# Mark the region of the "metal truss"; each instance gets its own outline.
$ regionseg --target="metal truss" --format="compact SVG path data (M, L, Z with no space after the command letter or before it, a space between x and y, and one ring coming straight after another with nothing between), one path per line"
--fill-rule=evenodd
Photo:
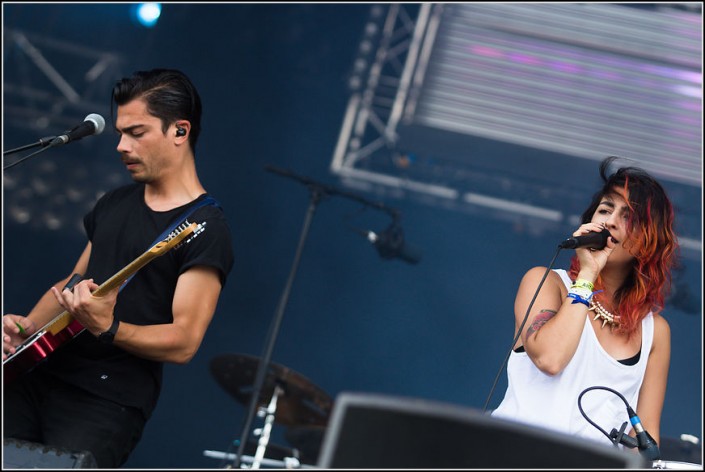
M124 61L119 54L109 51L103 51L51 37L27 32L17 29L4 29L4 75L3 82L5 123L24 129L52 131L65 129L76 125L77 115L94 112L108 114L109 110L104 90L109 90L113 81L121 76L121 68Z
M434 76L432 54L436 58L443 46L441 24L450 11L450 5L425 3L419 5L397 4L373 6L360 45L349 82L351 92L329 169L345 186L396 198L413 198L437 207L488 215L513 222L515 227L538 234L549 229L574 227L583 209L584 200L581 195L589 194L591 187L576 189L574 185L565 185L552 173L543 171L560 167L594 173L595 163L578 155L548 153L529 147L514 146L502 139L478 139L468 132L447 133L420 120L422 91L439 85L438 70ZM688 257L701 258L701 215L692 214L692 196L700 187L675 184L675 204L681 203L682 245ZM450 104L466 111L459 100ZM552 160L561 158L560 166Z
M108 118L110 111L109 93L115 81L121 77L124 60L114 52L97 50L56 38L15 29L4 29L3 114L4 147L13 147L34 142L42 136L58 134L77 125L84 116L91 113L98 113ZM47 230L75 234L83 234L82 219L100 193L125 179L110 167L109 162L87 158L101 147L101 141L88 139L66 148L53 149L51 158L37 158L3 173L4 213L6 225L20 225L39 230ZM18 157L13 155L9 162L15 162Z
M392 4L387 7L386 16L382 18L383 6L374 6L370 21L367 25L350 82L353 92L349 100L341 133L331 166L333 173L344 175L355 171L355 167L381 149L389 149L397 140L396 130L408 92L413 72L416 65L420 47L433 6L429 4L419 5L417 18L413 20L409 5ZM376 52L372 50L375 40L377 44ZM367 75L366 82L363 76L366 71Z

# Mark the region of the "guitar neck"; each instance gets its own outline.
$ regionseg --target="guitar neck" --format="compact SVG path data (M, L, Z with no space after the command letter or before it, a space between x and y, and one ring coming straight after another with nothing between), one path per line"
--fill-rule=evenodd
M139 270L161 254L163 253L154 249L159 247L157 245L147 251L126 266L98 287L91 295L98 297L106 295L105 294L118 287ZM74 320L69 312L65 311L46 324L43 329L55 335L68 326Z
M151 249L150 249L134 260L98 287L92 294L98 297L102 296L121 285L131 276L161 254Z

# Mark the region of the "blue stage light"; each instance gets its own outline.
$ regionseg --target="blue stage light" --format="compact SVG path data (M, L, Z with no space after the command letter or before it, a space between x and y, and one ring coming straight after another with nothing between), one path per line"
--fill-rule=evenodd
M137 19L140 24L146 27L153 27L157 22L160 16L161 12L161 3L142 3L137 5L135 10Z

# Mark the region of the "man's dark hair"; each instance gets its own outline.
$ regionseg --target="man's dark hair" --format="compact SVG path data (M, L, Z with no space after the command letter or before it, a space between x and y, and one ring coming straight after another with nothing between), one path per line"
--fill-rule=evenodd
M200 97L195 87L189 78L182 71L171 69L153 69L148 71L137 71L131 76L119 80L114 87L112 95L114 103L121 106L135 99L143 99L146 103L148 112L162 121L162 130L165 134L169 126L179 120L188 120L191 125L189 137L189 142L194 153L196 145L201 129L201 121L202 107ZM113 112L111 103L111 116Z

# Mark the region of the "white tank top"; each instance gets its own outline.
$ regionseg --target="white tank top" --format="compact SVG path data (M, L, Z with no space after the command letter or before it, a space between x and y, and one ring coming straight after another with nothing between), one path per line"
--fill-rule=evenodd
M653 340L654 325L652 312L642 322L642 342L639 361L634 365L624 365L609 355L599 343L587 314L585 324L578 347L572 359L560 374L553 376L546 375L537 368L525 352L511 352L507 367L508 387L500 406L492 412L493 416L546 428L611 444L610 440L583 417L578 406L578 397L587 388L595 386L607 387L620 393L638 415L638 395L644 376ZM602 389L594 389L584 394L581 399L581 406L588 418L609 434L613 428L619 429L624 422L628 423L625 432L632 430L625 404L616 394ZM568 288L572 283L566 270L555 270Z

